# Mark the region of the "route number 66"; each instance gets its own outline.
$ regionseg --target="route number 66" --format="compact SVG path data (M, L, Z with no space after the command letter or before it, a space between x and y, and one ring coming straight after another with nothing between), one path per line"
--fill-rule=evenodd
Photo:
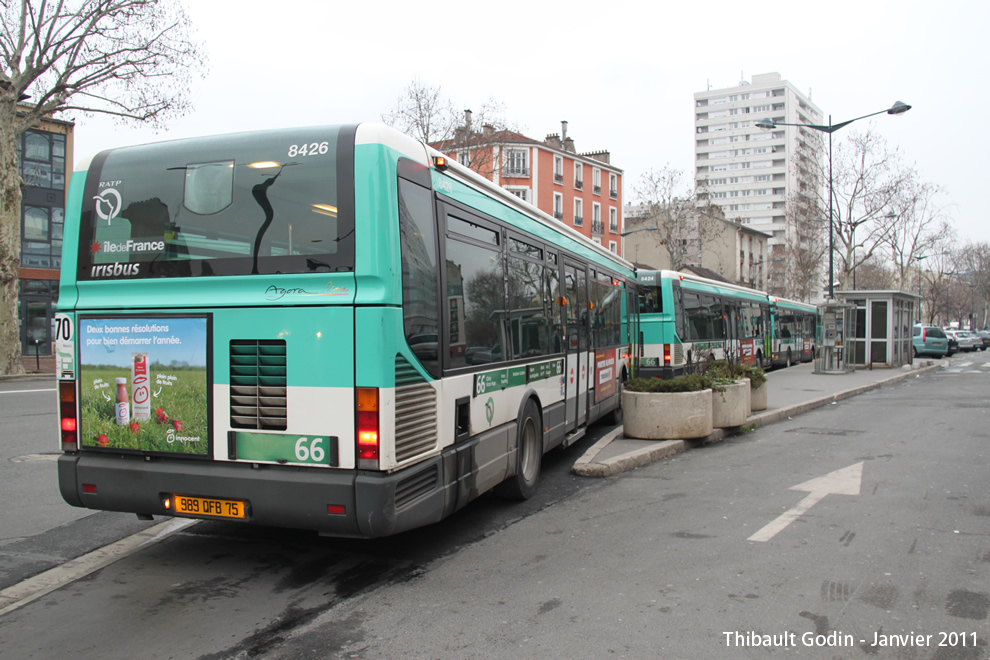
M294 449L297 461L302 462L312 461L319 463L325 459L326 455L325 449L322 445L324 438L316 438L311 441L306 437L301 437L296 441Z

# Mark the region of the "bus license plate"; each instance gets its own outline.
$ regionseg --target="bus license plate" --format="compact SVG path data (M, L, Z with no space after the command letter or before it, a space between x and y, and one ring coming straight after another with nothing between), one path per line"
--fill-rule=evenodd
M245 502L212 498L206 498L173 494L174 510L176 514L183 514L224 518L244 519L246 515Z

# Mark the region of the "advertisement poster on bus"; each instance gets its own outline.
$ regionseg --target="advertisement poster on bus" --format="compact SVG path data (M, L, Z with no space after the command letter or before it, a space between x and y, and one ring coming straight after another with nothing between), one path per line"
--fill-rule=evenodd
M80 439L83 446L90 448L205 456L209 451L208 399L210 391L208 368L209 320L208 316L150 316L131 317L84 318L79 321Z
M617 349L607 349L601 350L595 352L595 373L597 374L595 390L596 393L595 398L596 404L613 395L617 392Z

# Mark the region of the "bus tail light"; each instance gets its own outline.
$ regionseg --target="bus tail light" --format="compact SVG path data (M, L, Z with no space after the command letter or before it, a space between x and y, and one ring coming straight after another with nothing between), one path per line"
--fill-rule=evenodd
M378 469L380 456L379 447L379 388L355 388L356 408L356 439L357 467L361 469Z
M74 381L60 381L58 385L59 403L61 450L66 451L76 451L78 447L78 428L76 410L76 394Z
M671 366L671 344L663 344L663 354L664 366Z

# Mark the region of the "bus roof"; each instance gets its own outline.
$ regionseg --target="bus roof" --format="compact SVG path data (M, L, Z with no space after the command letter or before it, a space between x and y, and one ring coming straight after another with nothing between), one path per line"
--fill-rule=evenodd
M772 302L779 307L788 308L813 313L817 313L817 306L811 304L787 299L774 297L776 298L772 298Z
M638 276L642 282L645 275L652 274L655 279L679 280L682 285L691 289L724 295L732 295L756 300L769 301L769 295L763 291L742 286L727 282L718 281L688 273L670 270L660 271L639 271Z
M447 169L443 173L473 188L480 188L487 194L515 210L524 214L554 232L576 241L599 256L614 262L617 267L624 268L630 272L634 271L634 265L623 258L585 236L576 230L562 223L543 211L509 192L477 173L451 159L441 152L427 146L431 159L440 156L446 157Z

